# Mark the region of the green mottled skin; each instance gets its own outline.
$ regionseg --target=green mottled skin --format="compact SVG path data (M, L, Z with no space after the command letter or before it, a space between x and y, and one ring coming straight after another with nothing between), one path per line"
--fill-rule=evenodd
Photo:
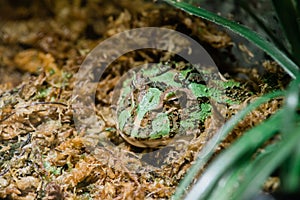
M180 68L176 66L168 67L159 64L150 68L144 68L138 71L130 71L128 76L123 78L123 80L117 105L118 129L122 137L128 142L135 146L142 147L156 147L166 145L170 139L176 135L197 134L201 134L201 127L206 119L211 116L211 100L228 105L239 103L234 98L226 96L224 91L227 91L239 86L239 83L232 81L223 81L219 78L209 80L210 72L206 70L203 74L191 67L185 66ZM208 84L204 82L200 74L204 75L210 82L212 86L208 88ZM216 73L215 75L210 77L216 77Z

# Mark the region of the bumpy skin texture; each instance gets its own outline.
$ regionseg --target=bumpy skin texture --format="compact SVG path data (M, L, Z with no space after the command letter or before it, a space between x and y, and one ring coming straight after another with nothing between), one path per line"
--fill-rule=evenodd
M154 66L141 68L132 70L122 77L120 83L117 104L117 116L118 122L117 124L120 135L128 142L133 145L139 147L150 147L154 148L168 144L171 139L179 137L193 137L201 133L201 127L206 119L211 116L211 102L216 102L226 104L238 103L225 95L224 90L227 87L237 87L238 83L231 81L231 85L207 71L200 72L191 66L187 65L183 67L159 64ZM208 81L214 83L213 86L208 87Z

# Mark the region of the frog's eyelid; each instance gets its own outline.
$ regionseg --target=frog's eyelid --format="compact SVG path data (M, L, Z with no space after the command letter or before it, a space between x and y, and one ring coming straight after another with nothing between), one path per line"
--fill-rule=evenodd
M117 106L115 105L111 105L110 108L111 110L116 111L117 111Z

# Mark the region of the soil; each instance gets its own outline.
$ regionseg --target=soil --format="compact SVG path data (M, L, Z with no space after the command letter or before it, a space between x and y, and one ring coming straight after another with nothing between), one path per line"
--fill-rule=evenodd
M117 33L134 28L145 27L163 27L173 29L186 34L202 44L213 57L224 77L234 79L244 85L247 92L252 94L241 105L229 108L227 119L261 95L276 89L283 89L288 83L286 74L271 60L254 60L255 53L249 51L245 45L235 43L227 32L212 24L160 3L136 0L130 1L119 1L115 0L105 1L98 0L74 1L63 0L51 1L46 0L18 1L13 3L8 0L0 3L0 134L0 198L5 199L146 199L169 199L186 172L209 137L204 133L190 141L186 148L172 147L162 150L136 148L127 143L118 135L114 118L110 108L114 88L123 73L142 63L168 61L175 56L153 49L141 50L128 53L117 59L106 71L98 83L94 108L100 125L97 130L76 129L73 118L72 95L76 74L85 58L92 49L102 41ZM226 148L244 132L268 117L282 105L282 99L276 99L265 104L247 116L234 130L219 147L216 154ZM275 177L268 182L268 187L274 189L279 179ZM245 60L253 62L252 68L243 66ZM238 48L240 56L235 55L231 49ZM114 145L107 145L106 141L110 142ZM208 119L207 126L212 122Z

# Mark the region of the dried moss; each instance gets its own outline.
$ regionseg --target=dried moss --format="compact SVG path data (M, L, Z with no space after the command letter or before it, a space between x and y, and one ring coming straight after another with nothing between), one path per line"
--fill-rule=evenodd
M159 199L168 199L200 150L207 137L204 133L191 141L187 148L171 147L168 155L160 155L154 152L146 157L139 153L154 151L135 148L124 142L116 133L114 120L109 108L113 88L123 73L144 61L152 62L159 57L167 60L173 56L153 50L140 51L128 53L113 63L98 84L96 96L96 112L102 124L94 135L87 135L85 131L77 132L74 126L71 95L74 84L74 76L87 53L102 40L114 34L131 28L149 26L166 27L179 30L190 35L215 51L227 51L232 43L230 37L217 29L211 24L158 4L136 1L46 1L37 1L28 7L19 3L16 7L7 1L3 1L1 8L16 9L15 13L2 18L5 22L1 29L0 50L0 198L25 199L39 198L44 199ZM265 66L265 79L260 79L260 75L255 70L236 68L229 71L246 74L249 78L246 84L254 94L243 102L246 104L258 96L275 88L285 87L287 83L283 74L269 61ZM268 117L280 107L282 100L273 100L254 111L238 126L220 147L225 148L246 130ZM104 137L116 144L116 148L107 147L100 142ZM231 107L227 113L229 117L243 107L243 103L240 107ZM152 165L143 163L142 160L153 161ZM211 123L207 119L206 127Z

